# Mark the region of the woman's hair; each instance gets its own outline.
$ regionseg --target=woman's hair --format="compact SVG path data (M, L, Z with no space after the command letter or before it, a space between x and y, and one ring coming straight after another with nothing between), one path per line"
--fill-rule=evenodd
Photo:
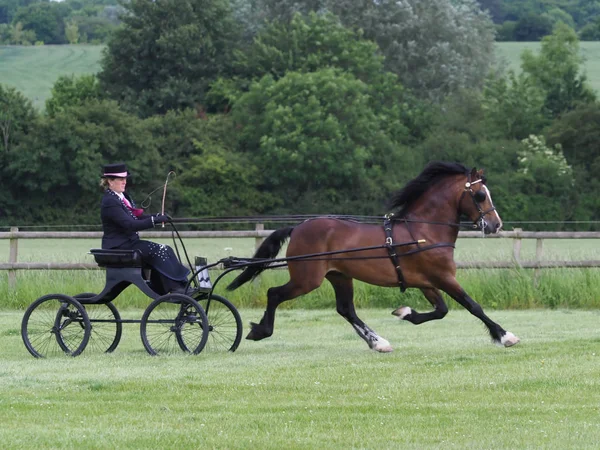
M101 188L104 189L108 189L109 187L109 178L101 178L100 185ZM113 179L112 177L111 179Z

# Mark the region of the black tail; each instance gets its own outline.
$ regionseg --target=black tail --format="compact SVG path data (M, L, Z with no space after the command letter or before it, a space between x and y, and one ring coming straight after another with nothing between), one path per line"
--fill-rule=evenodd
M294 227L288 227L286 228L278 229L268 236L255 253L254 258L272 259L278 254L285 241L289 238ZM228 285L226 290L234 290L236 289L245 283L255 278L268 267L268 263L262 264L253 264L249 266Z

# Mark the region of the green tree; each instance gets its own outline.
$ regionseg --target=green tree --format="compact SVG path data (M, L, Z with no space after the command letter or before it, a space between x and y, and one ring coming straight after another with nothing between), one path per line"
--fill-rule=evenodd
M69 44L77 44L79 41L80 37L79 33L79 29L77 23L73 21L69 21L65 23L65 36Z
M24 30L31 30L35 32L37 40L49 44L62 44L66 43L64 25L64 21L71 9L65 4L57 2L39 3L33 3L26 7L18 9L13 18L13 24L22 23Z
M532 82L546 93L545 107L554 118L564 112L574 109L578 104L594 102L596 97L593 91L589 86L584 75L580 73L582 58L579 52L579 43L576 33L565 24L559 23L552 34L542 39L541 50L537 56L527 48L521 55L521 66L523 71Z
M305 18L299 14L294 15L289 24L277 22L269 24L256 37L252 46L246 51L237 51L236 56L236 66L245 77L256 79L268 74L278 79L290 71L312 72L328 67L336 67L351 73L359 79L368 82L383 71L383 57L375 43L362 39L361 33L356 33L342 26L338 19L332 14L318 15L312 12Z
M243 154L236 151L236 133L234 124L229 116L217 115L201 121L203 132L197 139L193 139L193 154L186 160L186 168L182 175L177 177L173 185L174 194L177 204L176 211L179 216L238 216L263 214L282 202L264 189L261 168L257 167L251 154Z
M579 39L582 41L595 41L600 40L600 17L598 17L581 28L579 32Z
M227 0L158 0L151 2L144 0L133 0L123 4L127 12L122 16L123 26L113 35L102 61L102 67L99 78L108 95L146 117L155 114L162 114L172 109L199 108L204 102L205 94L211 82L223 74L230 75L231 53L236 39L236 31Z
M564 114L553 122L546 132L547 141L550 146L560 145L569 164L582 167L588 172L590 178L599 178L595 175L600 167L600 105L596 103L591 103Z
M522 201L521 220L550 221L566 221L574 219L577 200L572 168L567 162L559 146L548 147L543 137L533 135L523 140L523 147L519 155L519 167L512 179L517 191L527 201Z
M259 24L262 19L290 21L296 11L305 14L311 11L330 11L337 15L345 26L355 30L362 29L366 38L377 43L385 57L385 68L398 75L401 84L422 96L438 99L463 87L481 86L493 60L494 26L487 13L483 12L474 0L410 0L399 2L394 0L368 1L344 0L256 0L254 14Z
M242 150L252 155L261 169L267 189L285 199L287 207L296 211L317 212L316 208L327 208L331 211L346 212L350 201L370 196L380 197L380 192L373 193L366 189L369 177L379 180L396 168L404 156L401 146L386 133L385 114L375 109L370 103L369 86L349 74L333 69L325 69L312 73L289 72L277 81L266 75L235 103L232 111L235 122L241 127L240 141ZM404 128L400 122L397 127Z
M147 131L141 120L120 110L116 102L100 101L91 101L81 106L74 106L53 116L48 116L39 121L38 125L22 140L9 168L12 178L19 181L15 198L22 199L19 209L12 211L12 215L19 218L19 222L30 221L49 223L72 223L77 224L98 222L98 203L100 199L99 180L102 165L111 162L126 161L132 173L131 187L138 200L156 186L156 180L162 178L162 160L151 136ZM52 197L52 203L47 202Z
M6 155L12 152L15 146L19 143L20 139L30 131L37 115L30 101L14 88L0 84L0 148L2 155ZM7 163L4 158L3 163Z
M549 121L548 115L545 109L545 92L523 73L517 75L511 70L506 76L490 77L487 82L483 91L482 106L488 128L487 134L498 138L517 139L523 139L532 134L539 133Z
M15 187L19 184L19 180L15 179L10 171L9 166L19 153L18 147L23 141L36 127L37 114L30 101L14 88L7 87L0 84L0 190L2 194L0 198L0 221L6 224L11 211L19 207L19 200L13 196Z
M46 101L46 113L51 116L63 111L67 108L78 105L81 105L92 99L98 99L102 96L99 84L95 75L83 75L79 77L62 75L57 80L52 88L50 97Z
M9 28L8 32L10 33L9 43L16 45L30 45L36 41L36 35L34 30L24 30L21 22L18 22Z
M553 22L548 16L532 13L523 16L515 25L513 32L515 41L539 41L545 36L551 34L553 26Z

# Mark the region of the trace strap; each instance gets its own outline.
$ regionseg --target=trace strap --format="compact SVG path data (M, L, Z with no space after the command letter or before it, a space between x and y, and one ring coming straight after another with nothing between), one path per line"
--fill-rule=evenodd
M387 249L389 257L395 268L398 280L398 283L402 293L407 289L406 288L405 280L400 267L397 254L395 248L393 244L392 231L394 221L392 219L393 214L386 214L384 217L384 229L386 236L385 246Z

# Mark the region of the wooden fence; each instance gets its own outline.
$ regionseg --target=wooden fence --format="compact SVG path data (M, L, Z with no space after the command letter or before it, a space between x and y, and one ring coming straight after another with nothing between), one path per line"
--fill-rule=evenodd
M600 239L600 232L529 232L517 229L496 234L487 235L485 239L513 239L513 259L509 261L479 261L463 262L457 261L457 268L486 269L497 269L518 267L535 269L552 268L575 268L600 267L600 260L543 261L543 240L548 239ZM0 263L0 270L8 270L9 286L14 287L16 283L16 270L96 270L100 268L94 263L18 262L18 239L101 239L103 232L24 232L13 226L9 232L0 232L0 239L10 239L8 263ZM185 231L179 232L182 238L255 238L257 248L264 238L271 234L274 230L264 230L264 224L256 223L255 230L235 231ZM535 260L521 260L521 247L523 239L536 239L536 253ZM140 237L149 239L170 237L171 232L153 232L140 232ZM459 233L459 238L481 238L481 233L476 231L463 231Z

